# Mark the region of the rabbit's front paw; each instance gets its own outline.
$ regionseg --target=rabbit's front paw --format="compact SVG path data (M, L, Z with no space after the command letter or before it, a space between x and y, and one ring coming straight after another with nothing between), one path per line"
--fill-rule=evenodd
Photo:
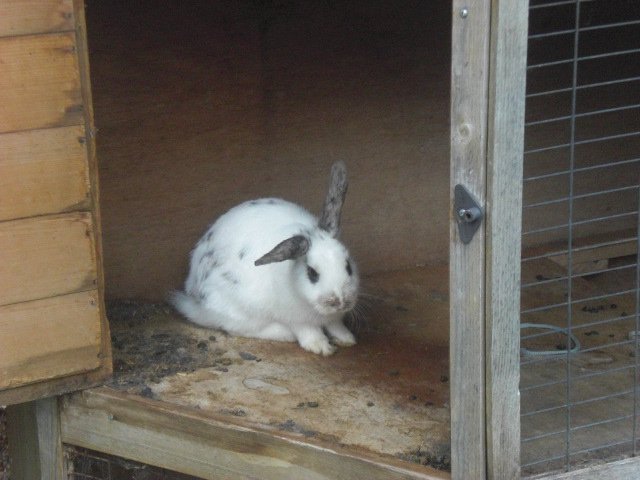
M356 340L354 336L344 325L341 320L328 324L326 328L334 343L339 346L345 347L352 346L356 344Z
M298 342L301 347L306 350L320 355L327 356L333 354L337 348L330 344L326 336L319 330L317 331L307 331L298 336Z
M355 345L357 343L355 337L349 332L348 331L348 336L338 337L336 336L332 337L334 343L339 346L343 347L347 347Z

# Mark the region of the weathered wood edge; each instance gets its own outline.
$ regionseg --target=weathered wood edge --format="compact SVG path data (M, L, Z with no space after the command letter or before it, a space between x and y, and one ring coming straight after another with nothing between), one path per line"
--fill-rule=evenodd
M482 479L486 478L485 373L484 303L485 299L485 242L484 221L470 243L466 245L461 242L453 210L450 221L450 312L451 448L452 478L456 480ZM481 205L485 204L486 144L488 86L490 0L484 0L470 3L462 0L453 0L452 16L451 118L451 205L453 205L453 192L456 184L463 184Z
M76 47L78 58L85 125L86 149L89 177L90 192L92 205L91 212L94 232L98 294L98 305L100 316L102 336L101 355L102 365L98 374L105 379L112 375L112 359L110 330L104 302L105 287L103 261L102 230L99 197L98 160L97 162L93 103L91 89L91 85L84 0L73 0L74 15L76 28Z
M296 436L278 431L267 431L231 423L227 417L219 418L212 414L190 408L148 399L103 387L99 387L64 397L61 408L62 439L66 443L209 479L230 478L251 478L256 475L265 479L307 478L314 479L346 478L353 479L408 479L439 480L451 478L447 473L404 462L392 457L378 457L366 452L321 441L309 441L302 436Z
M0 391L0 405L11 405L24 402L28 402L42 398L69 393L84 388L88 388L98 386L102 384L107 376L104 367L99 369L91 371L44 381Z
M520 479L520 404L519 400L520 278L522 179L528 16L528 3L518 0L492 1L491 12L491 37L489 79L489 99L487 141L486 263L486 303L485 307L486 343L487 474L490 479Z
M640 478L640 456L626 459L586 468L570 472L539 475L524 477L529 480L609 480L632 479Z

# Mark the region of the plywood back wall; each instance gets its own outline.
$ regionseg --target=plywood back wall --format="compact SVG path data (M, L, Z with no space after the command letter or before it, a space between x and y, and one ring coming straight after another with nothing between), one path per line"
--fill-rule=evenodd
M365 273L426 263L448 262L448 208L450 5L429 5L442 2L349 2L349 6L311 2L126 2L117 7L108 2L89 2L88 15L101 187L107 296L161 299L169 289L180 287L187 269L189 251L210 222L235 203L263 196L277 196L296 201L317 212L322 203L330 164L338 158L347 161L351 182L343 219L343 236Z

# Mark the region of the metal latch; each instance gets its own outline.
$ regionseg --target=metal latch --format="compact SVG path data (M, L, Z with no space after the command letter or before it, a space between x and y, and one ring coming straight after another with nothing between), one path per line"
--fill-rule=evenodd
M482 208L469 191L462 185L459 184L454 187L454 213L458 226L459 235L461 240L464 244L468 244L472 239L481 224L483 216L483 212Z

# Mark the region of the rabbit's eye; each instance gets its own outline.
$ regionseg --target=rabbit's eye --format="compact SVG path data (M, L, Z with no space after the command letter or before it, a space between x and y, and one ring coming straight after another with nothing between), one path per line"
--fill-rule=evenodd
M319 278L319 274L316 270L309 266L307 266L307 274L309 279L312 283L316 283L317 282Z
M346 266L346 270L348 275L351 276L353 272L352 273L352 268L350 263L347 259Z

